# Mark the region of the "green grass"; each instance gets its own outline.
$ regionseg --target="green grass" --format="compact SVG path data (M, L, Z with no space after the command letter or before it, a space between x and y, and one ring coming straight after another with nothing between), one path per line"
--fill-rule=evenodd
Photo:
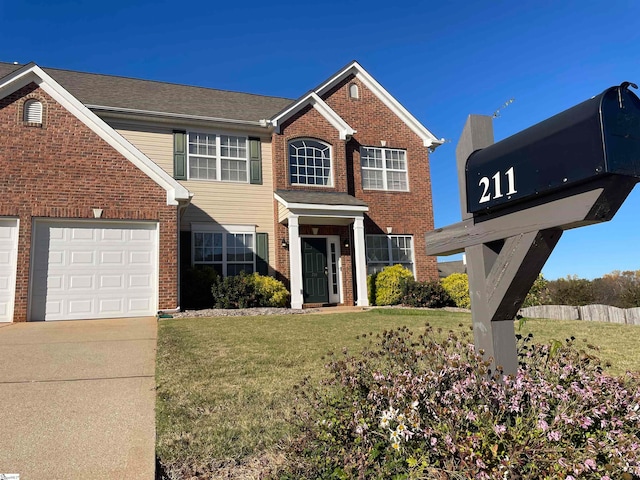
M353 352L359 351L370 341L357 336L403 326L419 332L426 322L445 330L470 330L470 314L439 311L381 309L367 312L347 314L201 318L162 320L159 327L157 366L157 453L163 465L189 465L211 470L239 463L276 451L278 442L295 433L292 429L294 386L306 376L319 379L323 376L323 356L330 351L340 352L344 347ZM583 340L599 349L597 356L611 363L611 373L618 374L628 370L640 371L640 356L635 352L640 340L640 327L590 322L527 320L520 334L533 333L537 341L563 340L573 335L579 343Z

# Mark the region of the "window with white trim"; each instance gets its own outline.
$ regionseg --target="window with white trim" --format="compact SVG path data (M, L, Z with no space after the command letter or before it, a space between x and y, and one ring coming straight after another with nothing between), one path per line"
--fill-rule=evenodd
M366 242L367 274L380 272L385 267L400 264L415 274L414 267L413 236L409 235L366 235Z
M372 147L361 147L360 151L362 178L363 188L374 190L405 191L409 190L408 183L406 151L401 149L382 148Z
M189 179L213 180L231 182L248 182L248 173L249 165L248 158L247 137L209 133L195 132L188 132L188 165Z
M332 186L331 163L331 146L318 141L310 139L300 139L289 142L289 162L290 184L296 185Z
M42 103L38 100L34 99L29 99L24 103L23 120L24 122L34 124L42 124L43 112L43 107Z
M192 261L194 265L205 265L210 266L223 276L232 276L237 275L241 272L251 273L255 272L255 232L253 227L232 227L223 231L211 226L197 226L192 232Z

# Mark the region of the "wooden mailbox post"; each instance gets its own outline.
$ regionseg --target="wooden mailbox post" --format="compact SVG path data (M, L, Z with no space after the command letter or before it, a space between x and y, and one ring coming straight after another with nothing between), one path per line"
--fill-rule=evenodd
M640 99L629 90L630 83L626 82L619 86L609 88L601 94L493 145L492 117L473 115L468 117L456 150L462 222L426 233L427 255L447 255L466 252L475 346L508 374L516 374L518 365L513 320L546 261L565 230L611 220L640 178Z

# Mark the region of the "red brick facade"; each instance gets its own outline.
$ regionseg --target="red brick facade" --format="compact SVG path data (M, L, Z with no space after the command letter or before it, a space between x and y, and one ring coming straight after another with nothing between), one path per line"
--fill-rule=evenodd
M19 217L18 267L15 294L14 321L26 321L27 317L32 222L34 218L43 217L67 219L93 219L93 208L103 208L103 219L154 221L159 222L159 308L175 308L177 301L177 207L166 204L166 191L115 150L35 84L31 84L0 100L0 129L2 133L0 147L0 186L4 197L0 205L0 217ZM23 119L23 105L28 98L36 98L43 103L43 125L24 124Z
M338 131L313 107L308 106L284 122L280 127L280 133L273 135L274 190L306 190L346 192L367 203L370 211L365 216L365 234L387 234L387 229L391 228L394 235L413 235L416 276L418 280L438 280L436 259L425 255L425 233L432 230L434 225L428 155L428 148L423 145L423 140L415 133L361 81L352 75L324 94L321 98L357 132L348 141L340 140ZM385 141L386 147L406 150L409 192L363 190L359 150L361 146L381 147L381 141ZM296 186L289 183L288 150L288 141L301 137L318 139L332 146L333 187ZM354 304L350 250L342 248L343 282L346 304ZM276 268L287 280L289 276L289 254L284 250L279 248ZM319 227L318 235L339 234L343 240L349 235L347 227ZM279 223L275 218L277 238L287 238L287 227ZM352 83L358 86L359 98L350 98L349 87ZM311 226L300 226L300 235L308 234Z

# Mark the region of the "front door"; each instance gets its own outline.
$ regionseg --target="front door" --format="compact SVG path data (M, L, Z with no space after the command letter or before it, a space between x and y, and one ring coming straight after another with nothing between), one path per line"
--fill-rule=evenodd
M302 260L303 282L303 299L305 303L328 303L328 282L327 259L327 242L325 238L302 238Z

